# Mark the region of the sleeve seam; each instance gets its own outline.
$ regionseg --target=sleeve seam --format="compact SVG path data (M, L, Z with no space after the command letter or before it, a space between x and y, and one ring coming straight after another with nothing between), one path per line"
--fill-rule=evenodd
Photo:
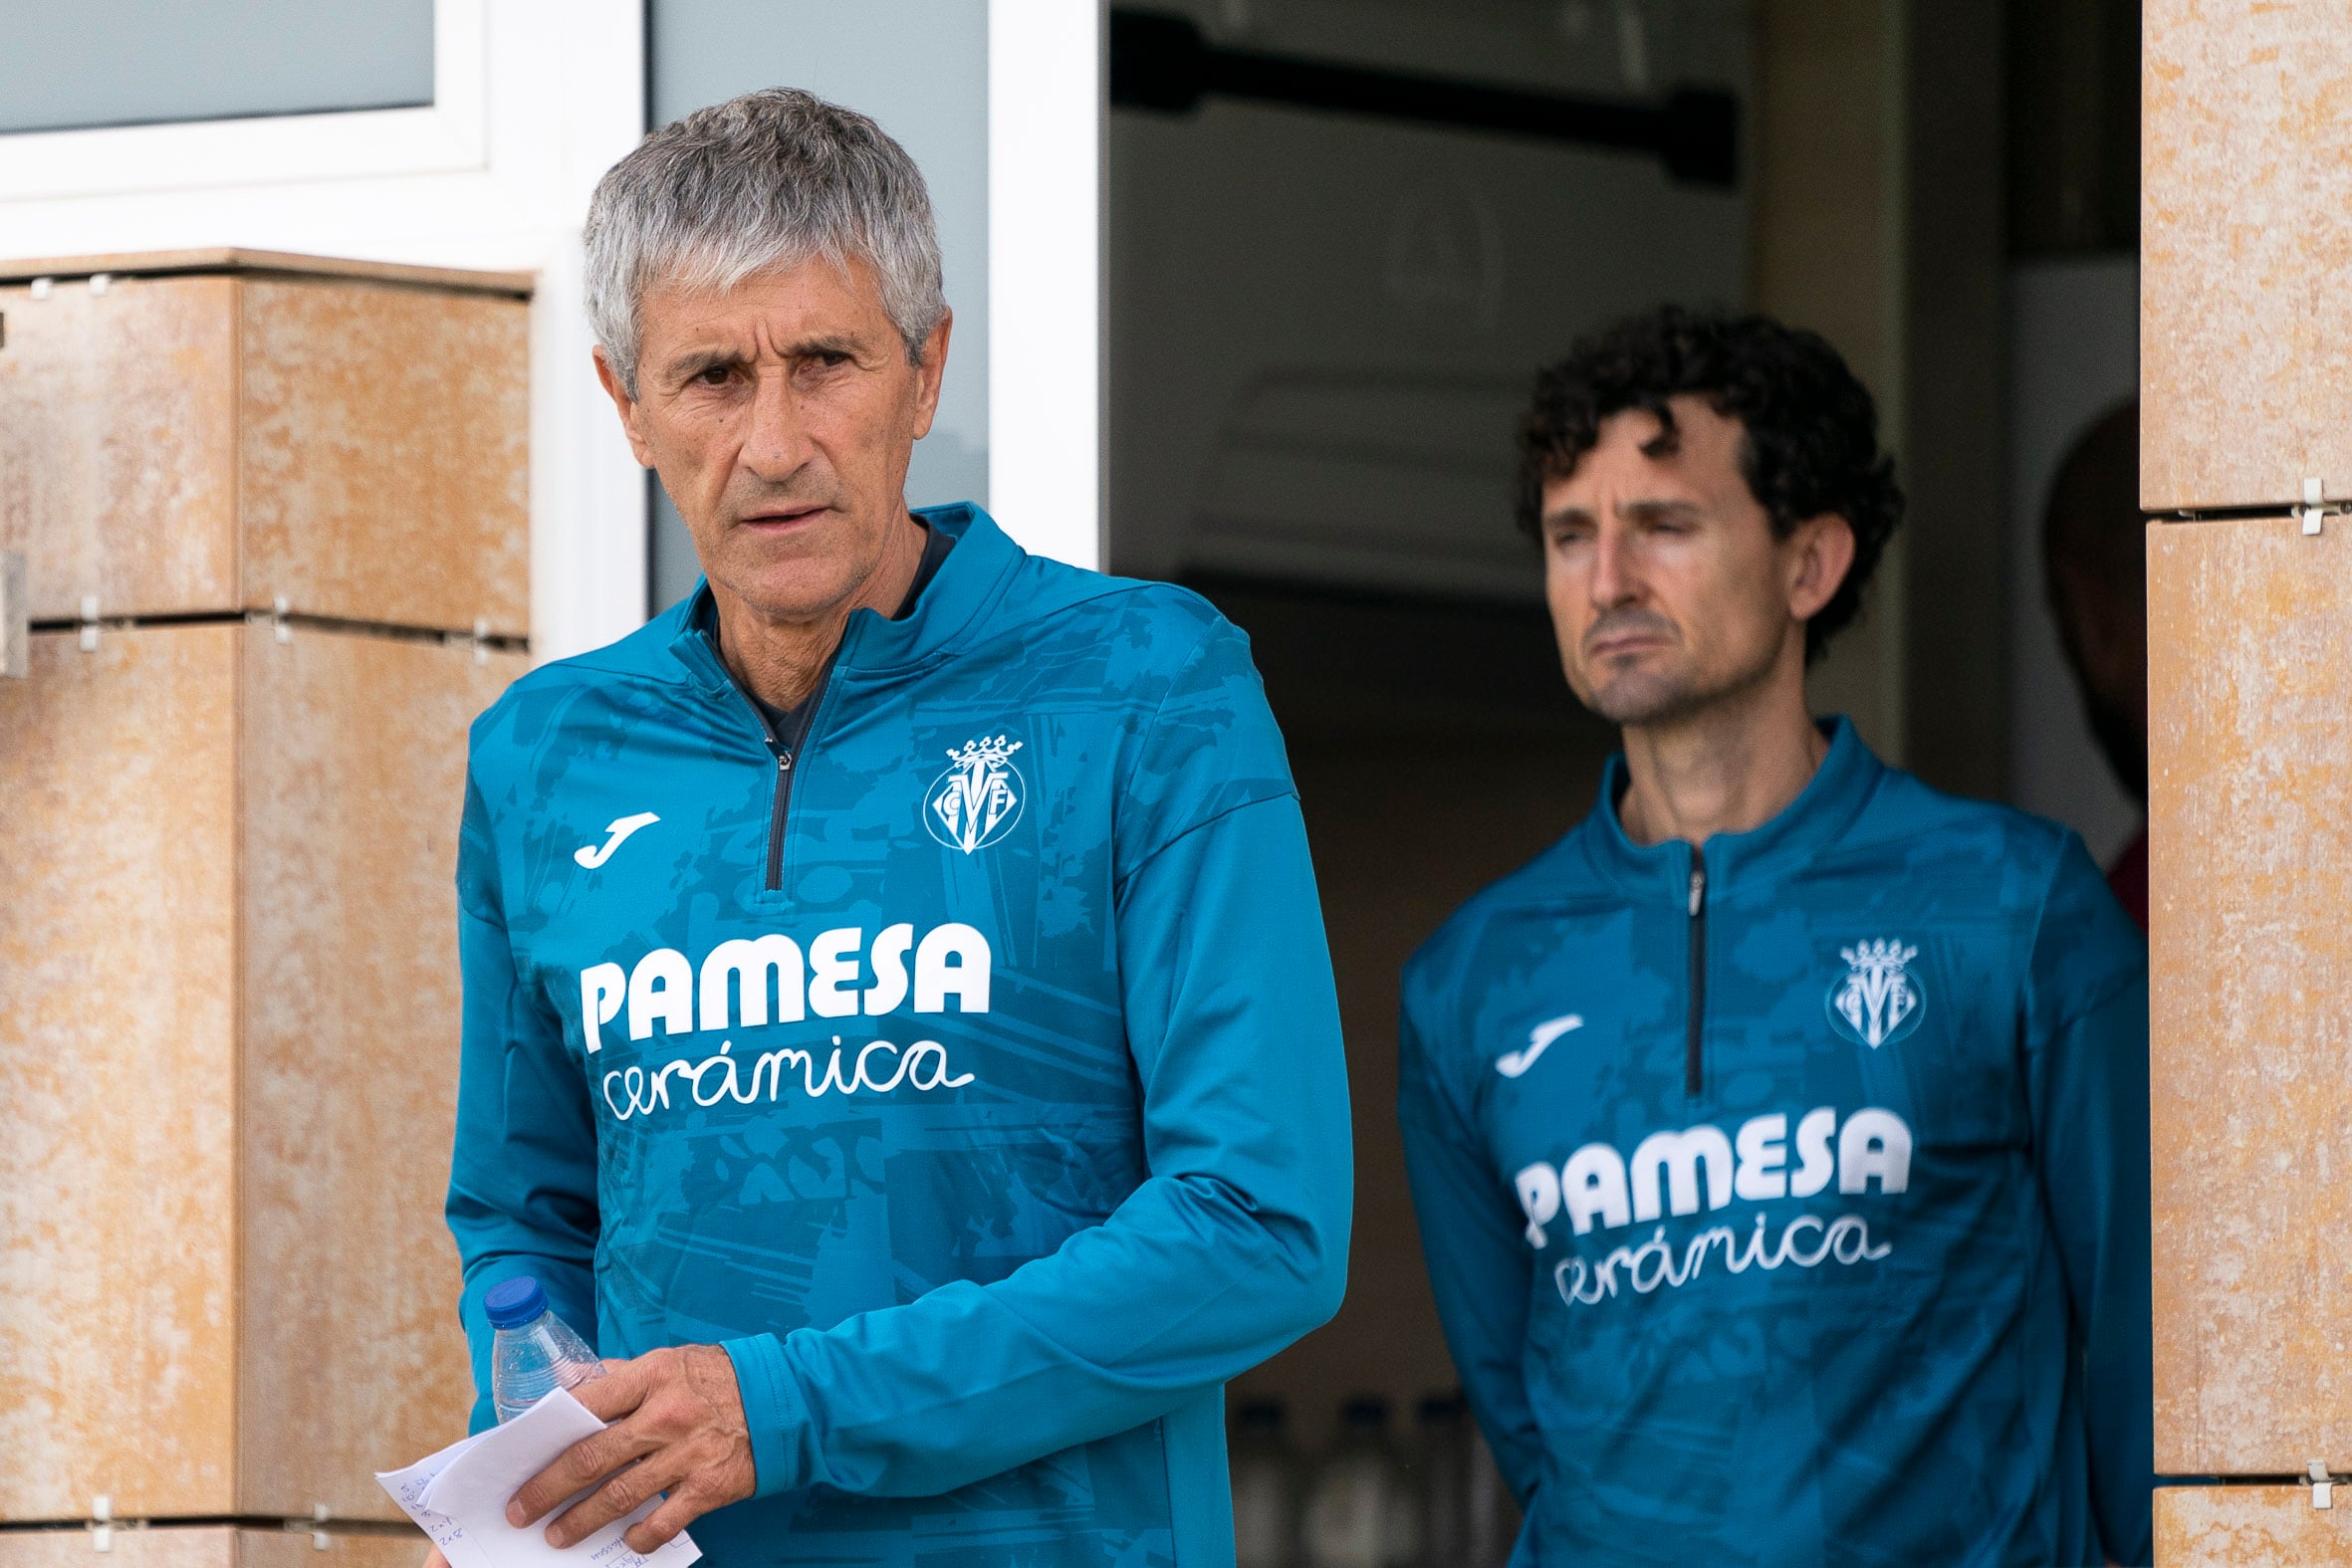
M1409 995L1400 997L1400 1029L1411 1028L1417 1046L1407 1061L1400 1050L1398 1118L1412 1117L1441 1137L1459 1137L1476 1143L1484 1140L1476 1113L1476 1092L1472 1093L1469 1106L1456 1099L1456 1087L1438 1067L1427 1030L1419 1026ZM1408 1086L1419 1088L1426 1097L1437 1102L1435 1113L1419 1102L1407 1105L1403 1097Z
M2024 972L2026 995L2025 1016L2020 1021L2024 1026L2020 1031L2030 1050L2033 1037L2032 1014L2039 1000L2038 957L2047 919L2049 903L2064 867L2067 835L2061 832L2052 861L2036 900L2032 924L2032 935L2025 958Z
M2025 974L2027 991L2026 1027L2021 1031L2029 1051L2036 1048L2034 1032L2030 1026L2031 1014L2040 995L2037 960L2048 917L2049 904L2064 873L2071 830L2059 835L2056 855L2036 903L2033 922L2033 936L2026 955ZM2133 974L2126 972L2114 976L2096 990L2090 1000L2064 1011L2052 1023L2049 1032L2052 1036L2065 1032L2107 1005L2130 984ZM2147 971L2144 963L2137 972L2143 978Z
M2062 1034L2106 1007L2128 990L2135 976L2131 973L2123 973L2114 977L2093 994L2093 999L2063 1015L2051 1026L2051 1035Z
M1212 617L1193 646L1171 674L1161 695L1140 732L1135 752L1119 782L1116 799L1122 802L1132 797L1135 775L1164 714L1165 709L1184 677L1199 660L1223 622L1222 617L1216 615L1212 606ZM1114 820L1114 841L1116 824ZM1137 870L1143 862L1138 862Z
M1257 795L1224 806L1172 836L1154 848L1115 881L1114 898L1121 896L1132 881L1162 855L1196 833L1213 826L1235 813L1260 805L1298 798L1294 785L1276 793Z

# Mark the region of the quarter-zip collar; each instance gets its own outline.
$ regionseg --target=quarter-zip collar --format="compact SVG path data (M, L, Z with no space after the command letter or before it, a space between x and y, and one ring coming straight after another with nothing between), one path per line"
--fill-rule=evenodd
M1745 833L1714 835L1696 849L1678 838L1647 846L1634 843L1623 828L1616 804L1628 782L1623 753L1612 756L1604 772L1599 798L1578 834L1595 869L1634 897L1688 905L1695 857L1703 857L1709 902L1791 874L1837 841L1868 801L1885 770L1844 717L1835 717L1821 724L1830 746L1814 776L1791 802L1767 821Z
M976 504L958 503L916 512L928 527L942 531L956 542L906 617L894 621L864 606L850 613L830 666L833 679L847 672L878 673L922 665L950 651L965 630L998 598L1024 554ZM702 688L713 695L727 695L734 682L717 655L715 638L716 608L706 579L698 581L669 647Z

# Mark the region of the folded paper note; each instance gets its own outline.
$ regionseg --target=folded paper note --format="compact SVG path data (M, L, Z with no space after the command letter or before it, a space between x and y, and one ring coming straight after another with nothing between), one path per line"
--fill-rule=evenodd
M637 1553L622 1538L624 1531L659 1506L657 1496L569 1549L559 1550L546 1543L545 1528L563 1509L520 1530L506 1522L506 1505L523 1485L574 1445L604 1427L567 1391L558 1390L512 1421L459 1442L401 1470L376 1474L377 1481L457 1568L683 1568L699 1559L701 1551L683 1531L650 1554Z

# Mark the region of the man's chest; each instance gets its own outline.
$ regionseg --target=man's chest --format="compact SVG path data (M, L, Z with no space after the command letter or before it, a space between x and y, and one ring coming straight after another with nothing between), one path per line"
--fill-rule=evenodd
M646 1131L684 1117L700 1127L810 1121L881 1107L1085 1099L1126 1076L1109 932L1109 790L1072 783L1029 725L1013 725L914 757L923 738L902 723L885 742L874 726L845 725L786 766L757 739L636 736L595 766L556 777L502 848L518 974L538 1005L555 1013L606 1131ZM520 880L528 913L511 910Z
M1538 1232L1601 1247L1664 1224L1745 1226L1765 1207L1906 1195L1926 1184L1966 1183L1971 1161L2017 1149L2026 1139L2015 944L2008 926L1881 905L1858 917L1761 902L1718 905L1697 942L1686 919L1667 907L1569 919L1509 934L1496 988L1470 1008L1480 1124L1501 1180L1518 1194L1533 1245Z

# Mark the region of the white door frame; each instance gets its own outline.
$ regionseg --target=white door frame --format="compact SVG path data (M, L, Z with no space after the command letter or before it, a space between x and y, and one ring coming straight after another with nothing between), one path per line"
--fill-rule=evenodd
M1106 106L1104 0L991 0L989 22L989 482L991 511L1029 551L1097 568L1104 560L1104 150Z

